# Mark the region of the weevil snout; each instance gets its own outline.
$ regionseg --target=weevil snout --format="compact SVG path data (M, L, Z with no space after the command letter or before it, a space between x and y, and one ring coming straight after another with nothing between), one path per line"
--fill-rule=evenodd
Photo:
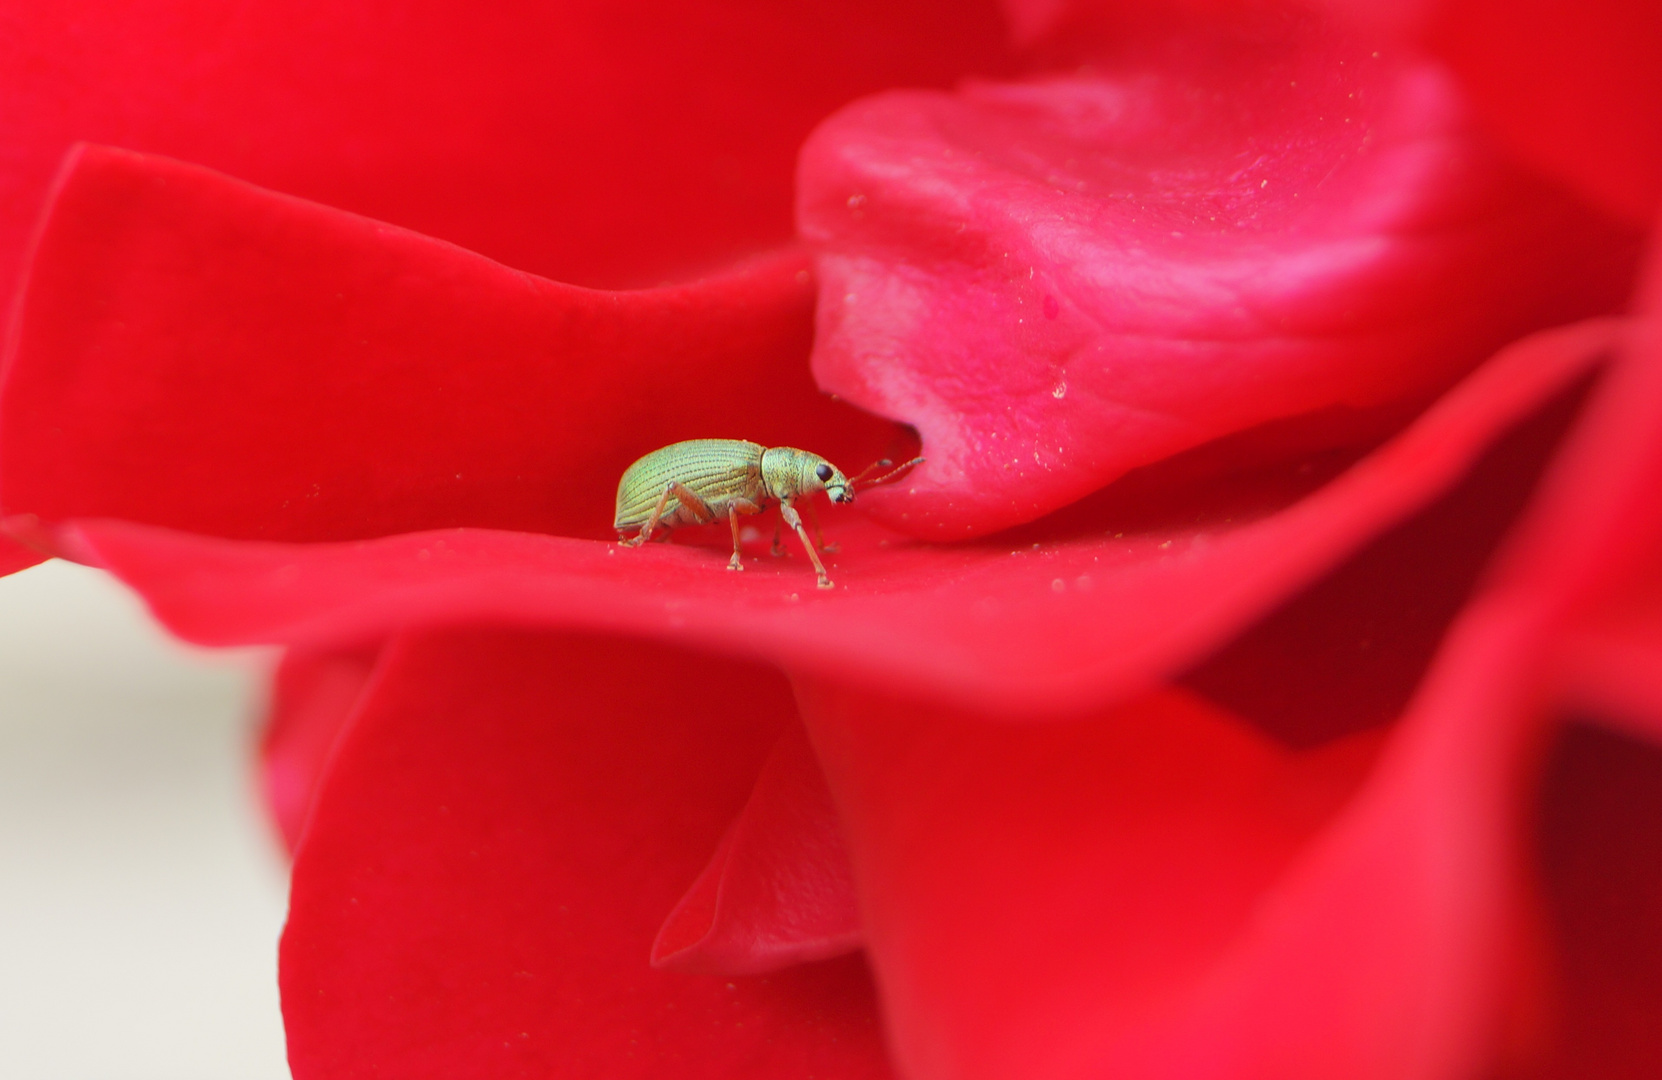
M849 488L841 485L826 488L827 493L833 502L840 504L852 504L855 500L854 492Z

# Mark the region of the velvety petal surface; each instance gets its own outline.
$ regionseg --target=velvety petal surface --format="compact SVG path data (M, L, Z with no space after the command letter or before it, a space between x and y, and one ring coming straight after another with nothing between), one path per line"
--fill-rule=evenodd
M1310 432L1313 441L1358 443L1380 430L1381 413L1418 404L1503 344L1530 330L1617 306L1626 295L1635 238L1503 162L1468 121L1456 88L1441 69L1400 49L1381 51L1302 14L1256 8L1249 19L1150 18L1118 29L1063 72L1018 83L971 82L955 93L898 90L851 105L819 127L804 149L799 179L798 226L817 251L820 291L814 372L824 389L919 429L931 466L873 512L909 534L954 540L1030 520L1077 499L1134 468L1263 422L1327 409L1350 410L1347 421Z
M1377 535L1453 489L1477 518L1438 532L1437 543L1483 551L1516 508L1507 477L1532 478L1561 428L1563 408L1506 441L1499 436L1590 373L1620 325L1596 321L1537 336L1496 357L1396 439L1354 465L1350 456L1273 456L1260 468L1237 471L1243 459L1276 445L1270 434L1217 446L1127 479L1041 528L944 548L905 539L853 514L825 519L841 549L828 563L838 588L821 593L802 558L769 559L765 531L752 536L744 574L725 571L726 530L712 528L697 542L622 549L611 543L518 533L458 529L339 544L241 543L110 521L77 521L56 530L57 542L74 558L107 568L140 592L169 629L200 644L273 642L335 648L374 641L405 626L447 623L581 627L698 643L901 694L927 694L968 708L1034 715L1090 709L1133 692L1218 646ZM1463 564L1464 556L1420 548L1399 569Z
M964 73L1004 66L1003 28L991 2L855 0L795 5L748 0L648 4L582 0L471 5L445 0L370 0L345 6L318 0L222 5L175 0L139 5L116 0L65 0L48 4L6 3L0 14L0 299L11 295L26 243L58 163L74 141L94 141L196 161L272 187L458 243L525 270L590 285L642 284L782 243L790 236L791 173L799 144L814 123L853 97L894 85L946 85Z
M436 1077L773 1077L872 1078L888 1076L868 977L855 957L762 977L699 976L656 970L648 961L657 930L741 809L784 725L796 723L790 690L777 672L648 645L495 631L403 639L392 644L358 718L342 738L295 859L291 908L280 954L290 1058L297 1080L355 1076Z
M1421 42L1453 66L1482 119L1521 158L1572 185L1588 197L1638 225L1649 225L1662 202L1662 9L1647 0L1419 0L1410 4L1383 0L1321 0L1367 26Z
M597 292L532 277L438 240L245 184L197 166L91 146L68 163L43 232L6 357L0 398L0 501L11 515L117 517L226 536L302 540L335 539L462 525L609 536L617 478L635 457L678 439L719 435L806 446L848 463L890 451L897 429L826 400L813 386L803 364L811 336L812 286L806 257L785 251L695 284L632 292Z

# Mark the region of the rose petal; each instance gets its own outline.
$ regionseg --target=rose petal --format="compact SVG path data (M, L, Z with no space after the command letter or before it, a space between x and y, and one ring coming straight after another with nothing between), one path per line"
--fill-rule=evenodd
M1465 123L1456 91L1439 69L1396 53L1384 55L1308 21L1281 15L1244 30L1168 24L1125 35L1089 71L1019 84L972 83L957 93L893 92L851 106L821 125L802 152L799 227L819 252L820 302L813 370L822 386L865 408L917 426L930 462L904 489L872 499L884 523L914 535L959 539L1029 520L1085 495L1133 468L1274 418L1339 406L1359 410L1348 439L1356 443L1378 422L1367 411L1425 399L1492 351L1526 331L1618 305L1627 293L1635 239L1500 162Z
M1244 928L1261 894L1350 794L1370 763L1376 736L1309 756L1291 755L1215 706L1174 690L1078 722L1041 726L988 725L921 703L885 702L823 681L798 686L803 708L844 816L897 1061L903 1075L928 1079L1130 1074L1100 1067L1080 1046L1153 1022Z
M1636 594L1627 596L1612 610L1601 612L1597 620L1570 633L1564 645L1566 697L1576 708L1655 739L1662 739L1662 590L1654 575L1651 581L1636 584Z
M362 702L378 658L378 650L368 649L348 652L313 652L293 649L284 656L274 678L270 704L260 748L261 778L267 807L273 815L284 842L291 852L298 844L328 760L342 731Z
M800 557L766 559L766 537L756 538L742 576L724 571L726 530L708 530L709 549L676 544L634 549L564 538L463 530L336 545L232 543L117 522L77 522L58 533L75 558L108 568L136 589L174 633L202 643L278 642L333 647L374 641L405 626L444 623L574 626L689 641L900 694L929 694L967 708L1031 716L1101 707L1193 663L1385 529L1422 509L1482 460L1489 462L1453 498L1471 501L1473 520L1432 534L1481 551L1515 505L1488 498L1484 488L1514 489L1507 477L1533 477L1559 429L1536 424L1517 446L1482 455L1500 433L1582 376L1612 340L1615 324L1591 323L1535 337L1498 356L1400 437L1314 493L1333 462L1299 458L1259 473L1213 475L1174 485L1172 472L1135 478L1040 532L942 548L903 540L853 516L830 522L843 551L829 559L838 588L820 594ZM1420 548L1414 564L1430 580L1449 580L1439 561L1474 568L1483 560Z
M1483 607L1457 624L1415 702L1374 761L1381 732L1358 732L1303 752L1289 751L1223 710L1172 690L1076 722L1045 725L988 724L931 703L888 701L824 680L799 685L799 697L847 829L867 939L901 1071L930 1080L1021 1077L1230 1078L1437 1077L1480 1075L1494 1062L1526 1052L1534 1032L1517 1019L1529 1002L1526 974L1537 956L1518 888L1517 845L1540 730L1529 691L1536 629ZM1329 699L1335 731L1356 729L1348 698Z
M1001 26L992 3L953 0L855 0L830 7L760 3L520 2L479 5L295 0L224 9L141 7L115 0L64 0L48 4L9 3L0 18L0 143L0 299L11 296L25 245L57 164L75 140L103 142L197 161L281 190L441 237L532 272L595 285L651 284L671 274L780 244L790 236L791 177L797 148L813 124L848 99L892 85L946 85L963 73L1005 65Z
M46 557L37 551L0 535L0 576L5 576L42 562Z
M194 166L102 148L86 148L68 166L36 255L5 373L0 408L0 490L9 513L116 516L221 535L312 540L467 524L608 537L618 475L637 456L676 439L723 434L807 446L848 461L876 458L890 445L894 428L829 402L815 390L802 366L811 331L811 283L802 257L781 253L726 275L679 287L624 293L595 292L533 278L442 242L247 185Z
M1280 750L1226 714L1180 695L1157 697L1075 725L986 727L923 707L883 708L868 698L818 688L803 701L848 824L869 939L898 1063L905 1074L939 1080L1010 1076L1229 1077L1433 1076L1486 1040L1481 1003L1499 992L1492 978L1472 1000L1462 999L1505 917L1486 796L1469 794L1452 761L1377 768L1363 796L1347 799L1364 776L1379 738L1370 732L1300 755ZM1439 815L1439 833L1417 827L1426 814Z
M1380 535L1318 581L1290 598L1180 676L1182 683L1244 717L1285 745L1307 749L1401 717L1450 626L1485 578L1495 555L1536 493L1538 483L1566 428L1578 417L1582 396L1560 397L1494 445L1454 491L1415 516L1410 523Z
M742 975L766 973L802 962L837 957L860 947L861 931L839 823L820 766L799 725L791 725L774 748L743 811L724 836L715 855L660 929L651 954L654 966L672 970Z
M391 646L371 697L342 741L296 857L290 914L282 945L282 980L291 1065L298 1080L371 1074L437 1078L548 1075L628 1077L883 1077L888 1073L866 974L855 957L756 979L693 976L654 970L647 960L657 928L737 812L794 706L784 680L764 669L631 643L484 632L402 641Z
M1662 1074L1662 1031L1655 1022L1662 1008L1662 904L1662 755L1654 745L1577 724L1562 737L1548 768L1540 803L1537 842L1544 872L1546 905L1556 951L1557 1004L1561 1007L1550 1066L1532 1074L1554 1078L1584 1077L1602 1080L1637 1080Z
M1369 26L1423 42L1452 65L1483 120L1524 160L1577 187L1584 194L1638 225L1649 225L1662 201L1662 8L1645 0L1490 0L1322 0L1328 6Z
M1518 597L1541 611L1558 640L1554 648L1555 691L1572 705L1656 736L1662 724L1662 549L1662 244L1654 243L1639 297L1639 311L1610 371L1546 478L1537 505L1524 521L1498 574Z

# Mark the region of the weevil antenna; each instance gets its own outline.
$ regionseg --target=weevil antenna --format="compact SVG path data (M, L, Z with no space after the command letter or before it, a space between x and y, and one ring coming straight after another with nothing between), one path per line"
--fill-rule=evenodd
M858 490L893 483L918 465L925 463L926 459L920 456L903 463L890 471L870 481L863 479L875 469L886 468L893 464L889 459L883 459L864 470L859 476L849 483Z
M885 458L874 462L848 481L851 486L857 486L864 482L867 476L879 469L885 469L894 465L891 459Z

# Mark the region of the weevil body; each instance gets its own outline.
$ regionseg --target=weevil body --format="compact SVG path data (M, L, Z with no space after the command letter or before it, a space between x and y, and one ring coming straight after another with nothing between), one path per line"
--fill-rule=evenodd
M800 538L815 569L820 589L833 586L794 506L794 502L824 489L834 502L845 504L854 502L854 487L843 473L819 455L789 447L768 448L744 440L704 439L675 443L641 457L625 471L619 483L614 524L624 545L633 547L682 525L708 524L726 516L731 525L735 549L727 568L742 571L738 517L760 513L768 504L779 502L784 520ZM639 530L634 539L626 539L629 530Z

